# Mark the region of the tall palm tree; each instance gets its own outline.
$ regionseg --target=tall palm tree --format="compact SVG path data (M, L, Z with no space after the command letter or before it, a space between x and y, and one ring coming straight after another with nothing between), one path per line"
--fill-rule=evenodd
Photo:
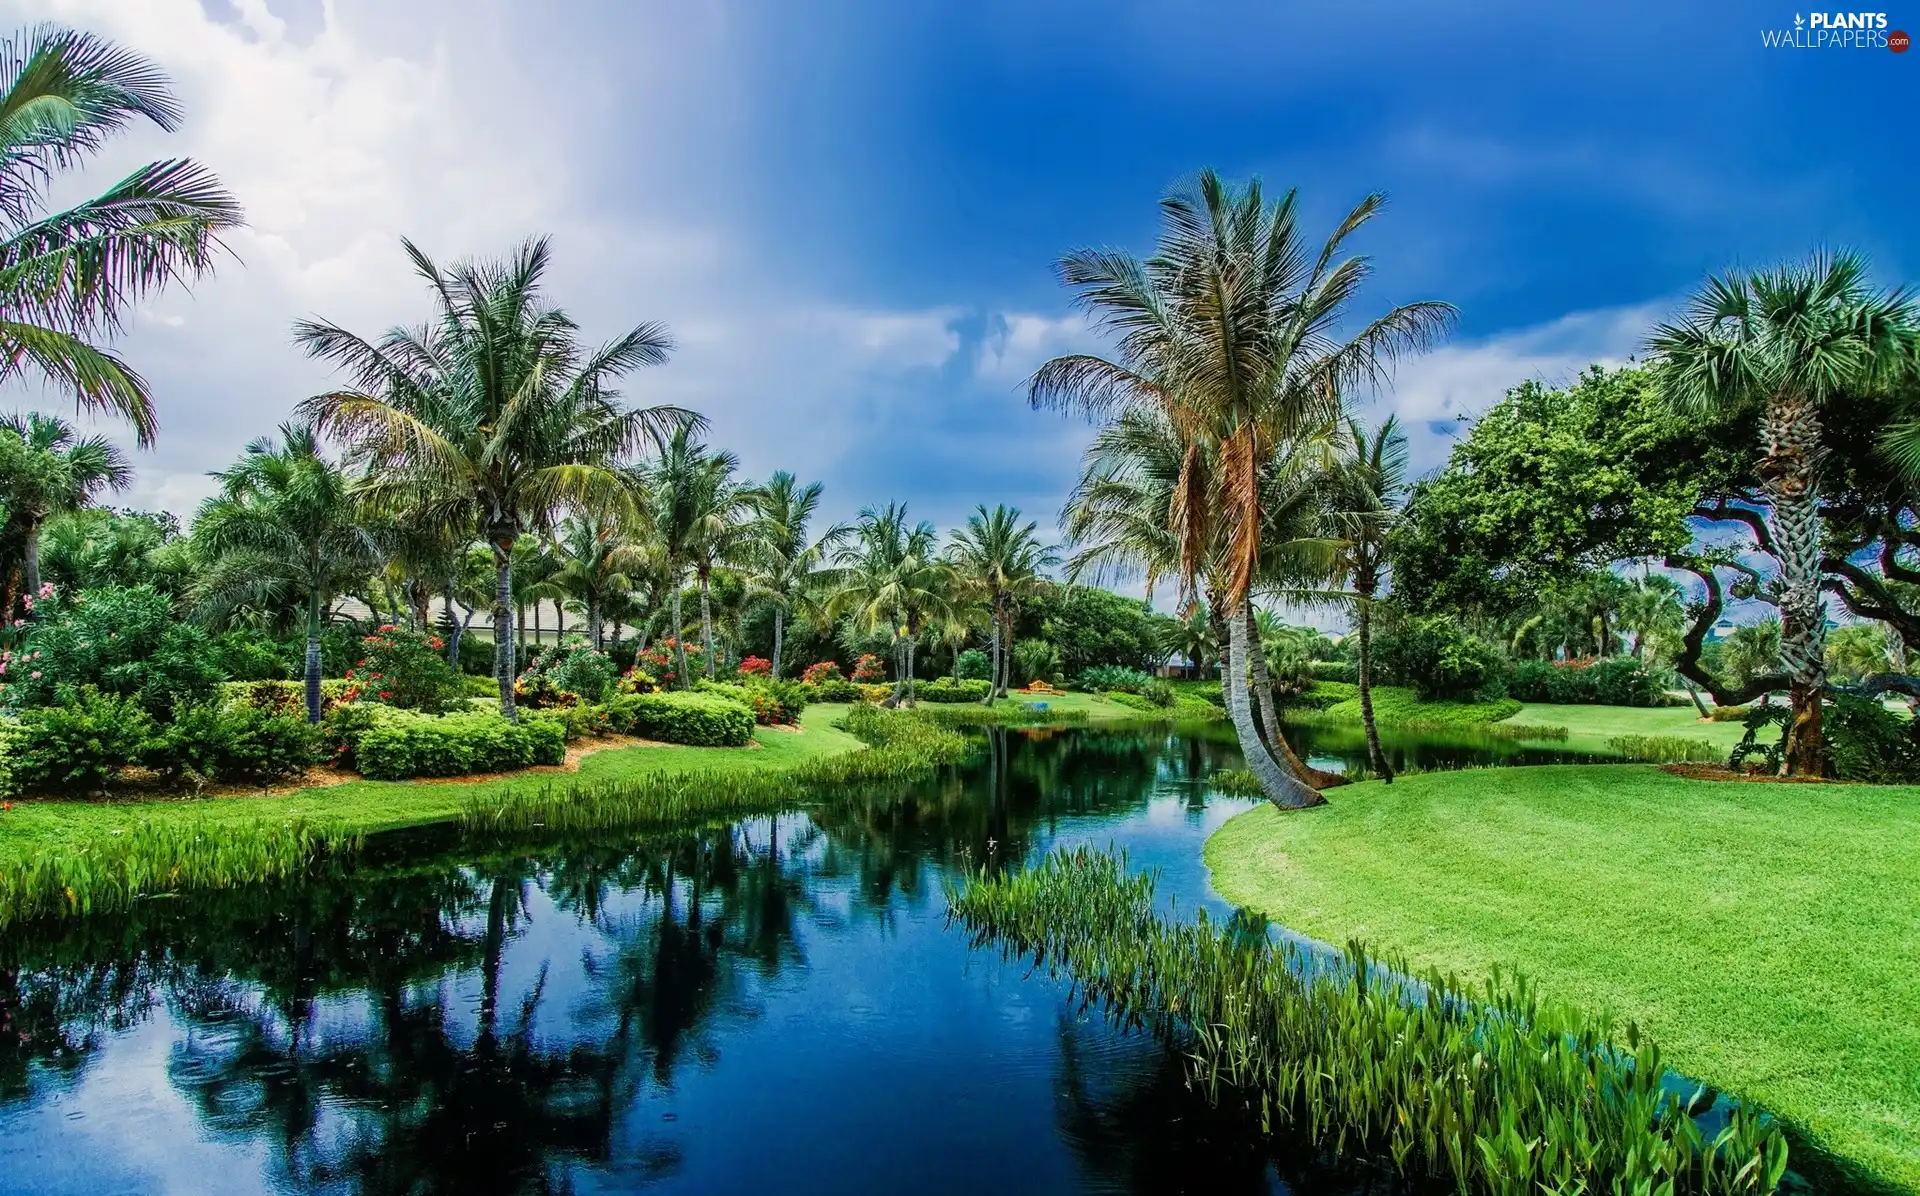
M209 566L192 593L199 618L217 626L242 607L302 605L306 617L305 699L309 722L320 721L321 627L334 598L356 586L381 563L381 551L362 521L350 479L338 465L322 455L318 438L310 426L283 424L278 441L268 437L250 443L238 463L213 474L221 491L201 505L191 533Z
M818 481L801 487L791 473L781 471L773 473L765 484L748 489L744 497L752 516L743 533L742 556L752 593L771 604L774 616L772 678L782 677L786 622L804 600L836 574L828 562L853 529L836 523L815 539L809 539L809 528L824 489Z
M612 596L629 588L631 581L628 571L645 567L645 551L625 540L626 531L614 516L586 509L564 518L550 542L550 551L557 566L551 577L551 585L580 603L587 617L589 642L595 650L603 648L603 615Z
M966 585L986 601L989 609L992 681L985 702L1006 695L1011 642L1018 603L1038 593L1046 581L1043 571L1060 563L1059 554L1038 539L1036 521L1021 522L1021 510L998 504L991 512L982 503L962 528L950 532L948 554Z
M0 611L11 612L22 585L29 596L36 595L40 587L40 537L48 517L74 512L88 506L104 490L123 490L133 475L124 454L103 436L80 438L66 421L36 413L0 417L0 501L5 503L6 515L0 526L0 566L6 573L4 604Z
M1428 344L1450 325L1453 308L1432 302L1396 307L1343 338L1339 331L1371 267L1365 257L1340 257L1345 240L1379 211L1383 199L1370 195L1351 211L1317 252L1305 244L1297 224L1294 192L1269 206L1257 181L1237 190L1208 170L1193 187L1162 200L1163 230L1156 254L1144 261L1117 250L1084 250L1068 255L1059 265L1063 281L1118 343L1113 359L1079 353L1047 361L1029 383L1033 405L1079 412L1103 422L1134 408L1155 408L1178 435L1185 451L1166 527L1178 549L1178 576L1189 594L1217 550L1228 634L1227 706L1248 763L1270 800L1286 808L1314 804L1319 795L1281 766L1262 742L1249 704L1247 606L1262 557L1263 476L1303 437L1339 418L1342 395L1378 380L1392 355Z
M621 467L642 447L704 423L697 414L675 406L625 407L614 384L635 369L664 362L672 344L663 326L644 323L599 347L584 346L574 321L543 298L542 283L551 255L545 238L528 241L504 260L464 262L444 271L411 242L402 242L417 272L434 294L437 310L428 325L391 330L374 343L326 321L296 323L295 338L312 355L346 368L353 386L307 399L301 409L319 428L343 434L368 472L362 489L375 507L469 511L493 554L496 579L492 616L501 712L514 720L513 552L522 535L548 527L562 507L612 507L627 495Z
M657 551L671 580L671 614L678 657L678 675L682 689L691 685L684 644L681 588L689 573L693 573L701 600L703 641L708 677L715 675L710 590L712 570L734 547L742 504L741 490L734 480L738 460L729 452L715 452L693 437L691 427L679 429L665 441L657 460L635 474L634 485Z
M1371 664L1371 628L1374 605L1390 564L1392 535L1409 487L1409 460L1406 438L1391 415L1371 432L1357 419L1348 421L1335 473L1336 497L1332 514L1336 538L1338 576L1352 591L1357 639L1356 676L1370 763L1374 772L1390 785L1394 777L1381 746L1372 705Z
M94 341L118 332L127 312L170 282L210 273L219 247L216 233L241 223L241 209L210 171L186 159L163 160L141 167L96 197L55 213L42 211L57 176L101 149L109 137L141 118L172 132L183 117L163 75L146 59L93 36L42 24L0 42L0 384L32 372L58 389L72 392L77 405L128 419L142 448L153 442L158 423L148 384L132 367Z
M870 632L885 628L891 633L896 659L896 687L887 704L916 705L914 686L917 639L929 626L948 617L952 611L955 575L952 565L938 553L938 535L931 522L910 523L905 504L892 503L884 508L866 508L861 512L853 540L840 549L836 558L842 569L838 587L825 608L830 618L849 617L856 628Z
M1690 417L1719 416L1759 409L1762 458L1759 469L1771 550L1780 565L1781 659L1788 677L1793 715L1781 769L1786 774L1823 775L1826 769L1822 714L1826 609L1821 589L1820 467L1826 453L1822 443L1822 407L1844 396L1865 393L1912 376L1920 344L1920 304L1909 290L1882 291L1871 287L1866 260L1854 253L1817 253L1805 262L1755 272L1733 271L1707 281L1678 320L1658 327L1648 341L1663 392L1677 411Z

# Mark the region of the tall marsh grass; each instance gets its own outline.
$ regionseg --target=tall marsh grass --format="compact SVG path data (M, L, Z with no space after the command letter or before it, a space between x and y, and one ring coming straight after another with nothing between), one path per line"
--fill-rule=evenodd
M362 842L359 835L316 830L298 821L239 823L142 819L120 833L68 849L0 861L0 928L19 920L120 910L142 897L283 878L298 873L325 855L355 852Z
M1607 747L1613 752L1636 761L1650 763L1717 762L1724 758L1726 751L1707 740L1695 738L1669 736L1621 735L1608 738Z
M1694 1119L1692 1102L1664 1088L1661 1053L1629 1024L1622 1038L1605 1022L1542 1002L1523 984L1492 983L1475 990L1435 973L1413 992L1402 969L1382 967L1355 945L1338 967L1286 947L1227 933L1206 920L1174 924L1155 915L1153 876L1129 876L1114 855L1083 849L1057 852L1032 870L992 879L978 878L950 897L950 916L984 944L1071 978L1082 1001L1126 1026L1146 1029L1186 1047L1195 1079L1216 1100L1231 1094L1247 1100L1266 1128L1301 1131L1322 1149L1377 1157L1404 1176L1491 1196L1587 1193L1746 1196L1774 1192L1786 1170L1787 1145L1777 1125L1738 1106L1711 1137Z

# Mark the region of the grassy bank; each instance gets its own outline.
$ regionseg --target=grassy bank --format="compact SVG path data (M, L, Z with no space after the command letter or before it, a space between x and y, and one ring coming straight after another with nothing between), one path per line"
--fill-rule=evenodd
M1920 872L1912 864L1911 845L1920 834L1920 788L1688 782L1646 766L1610 765L1433 773L1348 787L1325 809L1290 817L1264 807L1229 822L1206 845L1215 884L1225 896L1309 935L1336 942L1356 936L1425 965L1481 976L1498 967L1523 971L1548 995L1636 1020L1660 1040L1673 1067L1754 1100L1791 1120L1826 1150L1857 1165L1874 1181L1920 1192L1920 968ZM1551 711L1604 711L1608 708L1547 707Z
M1745 734L1742 723L1701 720L1693 706L1648 708L1527 703L1507 721L1514 725L1558 725L1569 730L1568 746L1583 750L1605 750L1607 739L1620 736L1673 737L1704 740L1729 752Z

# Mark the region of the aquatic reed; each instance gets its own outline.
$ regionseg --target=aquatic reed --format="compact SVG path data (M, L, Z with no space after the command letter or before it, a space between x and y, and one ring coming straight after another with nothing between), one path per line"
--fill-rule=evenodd
M1153 875L1127 876L1123 860L1083 848L1055 853L1033 870L989 879L983 875L950 896L950 916L984 944L1070 977L1081 1000L1127 1026L1149 1030L1186 1047L1195 1079L1216 1099L1245 1098L1269 1130L1285 1126L1333 1152L1374 1155L1409 1178L1428 1177L1465 1192L1507 1196L1604 1192L1749 1196L1775 1191L1786 1169L1787 1147L1777 1124L1737 1105L1711 1137L1692 1115L1704 1100L1667 1089L1659 1050L1630 1024L1618 1038L1609 1023L1543 1002L1524 984L1495 981L1475 990L1435 973L1411 989L1402 968L1383 967L1356 944L1336 965L1295 948L1225 932L1205 919L1177 924L1155 914Z
M1634 735L1611 736L1607 741L1609 750L1632 760L1649 763L1718 762L1725 756L1725 750L1704 739L1686 737Z
M352 852L360 846L361 836L312 828L300 821L261 821L243 824L141 819L122 832L81 845L22 858L0 859L0 929L17 920L119 910L141 897L282 878L297 873L327 854Z

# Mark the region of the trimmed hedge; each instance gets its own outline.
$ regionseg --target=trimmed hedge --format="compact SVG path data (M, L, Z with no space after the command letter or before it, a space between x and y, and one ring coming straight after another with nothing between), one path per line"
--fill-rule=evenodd
M762 725L789 725L795 723L809 701L809 691L800 683L788 680L775 681L770 678L747 675L734 682L701 682L698 691L717 694L746 706L754 712L757 722Z
M159 775L172 779L269 782L299 775L320 758L321 728L307 722L303 708L290 710L248 703L205 703L177 708L172 722L160 728L141 748L140 762Z
M812 701L827 703L855 703L863 700L862 685L840 677L824 677L821 679L802 683Z
M558 720L530 716L512 724L497 713L477 711L436 716L377 707L372 724L360 733L352 751L360 774L373 780L396 780L512 770L539 764L559 764L565 759L565 729Z
M1507 682L1507 695L1524 702L1559 704L1591 704L1638 707L1656 707L1666 704L1665 695L1641 663L1629 657L1612 657L1585 663L1529 660L1516 663Z
M1308 667L1313 680L1357 684L1357 665L1346 661L1311 661Z
M957 681L950 677L942 677L931 681L915 683L915 695L918 700L939 704L952 704L984 701L991 684L985 679Z
M683 745L742 747L751 741L756 721L754 713L748 706L711 692L670 692L654 694L616 696L607 706L615 729L647 739Z

